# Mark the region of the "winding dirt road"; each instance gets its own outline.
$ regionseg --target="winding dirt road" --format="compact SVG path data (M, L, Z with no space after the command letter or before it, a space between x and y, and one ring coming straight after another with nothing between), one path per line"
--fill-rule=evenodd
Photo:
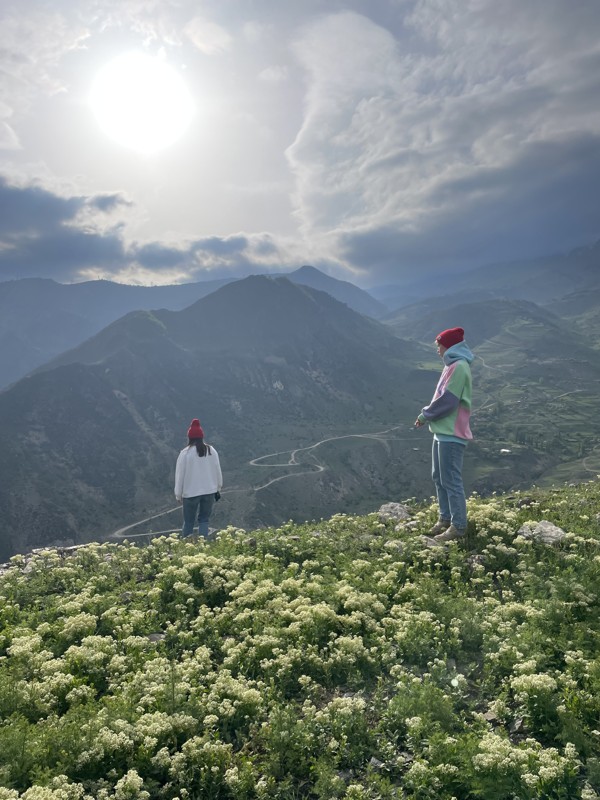
M249 466L260 468L272 468L307 467L296 459L299 453L309 454L314 460L311 468L293 472L273 478L261 485L248 487L234 487L223 490L222 495L243 492L257 492L281 481L306 475L320 473L327 469L326 465L318 461L314 455L315 450L325 444L335 441L346 439L369 439L385 443L391 440L399 440L404 439L412 441L411 437L400 437L392 433L401 429L413 430L406 424L400 424L377 432L349 434L324 438L308 446L285 451L281 451L264 455L248 461ZM132 523L113 532L108 538L113 539L127 539L170 534L180 530L180 528L139 533L128 533L139 526L173 513L181 508L180 503L167 509ZM275 459L289 454L288 461L278 461L274 463L262 463L270 459Z

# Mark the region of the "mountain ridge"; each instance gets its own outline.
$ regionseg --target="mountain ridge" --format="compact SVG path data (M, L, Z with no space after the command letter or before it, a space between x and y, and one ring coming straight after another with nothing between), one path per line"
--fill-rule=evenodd
M178 311L236 280L227 279L163 286L136 286L101 280L64 285L46 278L27 278L19 280L0 282L0 390L55 357L81 343L124 315L132 311L165 308ZM350 283L333 278L312 267L305 266L285 276L294 282L299 282L327 292L360 313L376 317L381 316L386 309L364 291Z
M171 473L189 419L200 416L206 426L208 439L218 448L225 443L224 465L231 479L245 481L245 463L258 455L308 443L334 430L353 431L365 420L395 420L412 412L433 375L418 365L428 352L418 344L403 342L378 323L355 312L326 294L284 279L260 276L227 285L182 311L131 312L91 339L0 393L0 440L6 443L1 463L6 480L0 486L0 502L8 508L3 524L4 549L18 549L38 539L37 527L19 508L46 507L45 541L97 536L122 518L141 517L151 501L157 509L171 502ZM253 507L260 500L243 493L232 500L240 514L275 520L285 502L277 485L278 507ZM26 446L31 440L43 443L37 461ZM62 536L55 535L62 522Z

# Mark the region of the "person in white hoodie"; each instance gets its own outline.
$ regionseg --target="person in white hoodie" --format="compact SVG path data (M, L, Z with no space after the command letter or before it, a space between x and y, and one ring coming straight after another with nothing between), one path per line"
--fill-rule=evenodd
M214 447L204 442L204 433L198 419L193 419L188 430L188 444L179 454L176 464L174 493L177 501L183 504L183 521L182 536L191 536L197 520L200 535L206 539L210 530L208 524L213 507L222 487L222 475L218 453Z

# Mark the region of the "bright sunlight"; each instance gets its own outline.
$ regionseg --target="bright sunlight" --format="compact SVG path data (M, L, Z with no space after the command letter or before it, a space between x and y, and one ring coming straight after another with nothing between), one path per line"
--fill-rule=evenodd
M179 73L164 61L157 58L134 52L121 55L110 62L98 73L91 89L90 104L99 123L106 134L123 146L144 154L151 154L170 146L182 136L189 124L194 112L194 105L191 95Z

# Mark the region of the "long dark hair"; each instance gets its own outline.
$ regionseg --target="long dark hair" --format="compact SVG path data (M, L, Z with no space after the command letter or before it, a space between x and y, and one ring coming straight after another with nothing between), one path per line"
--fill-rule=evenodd
M204 438L188 438L188 447L196 446L197 453L199 457L203 457L211 454L211 449L210 445L204 443Z

